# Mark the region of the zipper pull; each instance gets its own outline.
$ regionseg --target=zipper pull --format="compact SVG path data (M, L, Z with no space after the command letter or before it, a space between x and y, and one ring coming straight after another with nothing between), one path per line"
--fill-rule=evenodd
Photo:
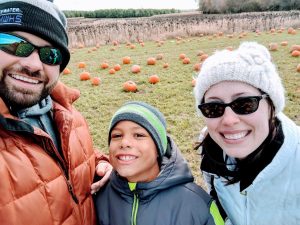
M75 194L74 194L72 185L70 181L68 179L67 182L69 192L71 195L76 204L79 204L79 201Z

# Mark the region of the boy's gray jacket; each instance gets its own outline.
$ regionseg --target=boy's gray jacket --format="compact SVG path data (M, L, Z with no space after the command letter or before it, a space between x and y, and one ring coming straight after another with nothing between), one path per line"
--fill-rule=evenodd
M127 181L123 179L114 171L111 176L110 182L98 192L95 198L95 202L98 219L98 224L103 225L129 225L133 224L140 225L211 225L215 224L213 216L210 212L210 208L212 201L208 194L199 186L193 183L193 177L187 163L182 156L179 150L173 141L169 138L172 154L169 159L164 157L161 168L161 172L157 178L151 182L145 183L137 183L135 191L131 191Z

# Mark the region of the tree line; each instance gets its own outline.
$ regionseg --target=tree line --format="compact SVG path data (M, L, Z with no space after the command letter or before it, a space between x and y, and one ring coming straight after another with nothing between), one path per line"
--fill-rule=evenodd
M300 10L300 0L198 0L199 6L199 10L205 13L233 13L250 12L273 11Z
M176 13L180 11L179 10L171 9L100 9L102 10L88 11L83 11L67 10L63 11L67 18L77 17L92 18L122 18L141 17L147 17L155 15L166 14Z

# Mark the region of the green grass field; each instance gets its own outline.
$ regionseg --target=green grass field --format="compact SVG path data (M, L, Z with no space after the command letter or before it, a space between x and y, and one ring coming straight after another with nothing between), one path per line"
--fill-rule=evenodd
M193 148L193 144L203 124L202 120L196 113L193 94L193 88L191 84L192 78L197 75L193 68L194 64L200 62L197 55L200 50L210 55L217 49L223 49L229 46L236 48L242 41L256 41L268 47L269 43L276 42L279 46L278 50L271 52L273 59L277 66L286 88L287 104L284 112L300 125L300 74L295 69L300 62L300 58L291 56L290 47L295 44L300 44L300 31L295 35L289 35L286 30L282 33L263 33L259 35L248 33L244 38L239 38L237 33L232 39L226 36L216 37L196 37L179 40L167 40L159 47L157 42L145 42L144 48L138 43L134 43L136 47L132 50L124 44L120 44L113 50L113 46L102 46L95 51L87 52L93 48L74 49L68 67L73 72L68 75L61 75L61 80L69 86L79 89L81 93L80 99L76 102L76 106L86 118L90 126L95 146L105 152L109 151L107 145L108 125L113 113L125 102L131 100L138 100L145 101L159 108L165 115L168 126L168 131L175 140L188 161L196 178L197 183L202 184L199 168L199 156ZM89 71L92 77L100 77L102 83L98 86L92 86L90 81L80 81L79 74L84 71ZM137 93L124 92L121 85L128 80L132 80L137 83L138 89ZM109 74L108 69L101 69L100 64L105 61L112 67L116 64L120 64L122 68L113 75ZM147 58L156 56L163 53L163 60L156 60L156 65L147 65ZM148 77L153 74L157 74L160 78L160 82L154 85L148 83ZM179 57L179 53L185 53L191 60L191 64L183 64ZM141 65L141 73L133 74L130 69L133 64ZM130 56L132 61L131 65L122 65L123 56ZM86 69L80 69L76 66L82 61L87 64ZM281 41L287 41L289 46L280 46ZM165 62L170 66L166 69L162 67Z

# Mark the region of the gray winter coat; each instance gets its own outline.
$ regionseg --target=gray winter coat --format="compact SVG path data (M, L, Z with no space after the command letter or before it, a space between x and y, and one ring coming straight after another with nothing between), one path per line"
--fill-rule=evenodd
M153 181L146 183L137 183L135 191L131 191L127 181L119 176L115 171L111 174L110 182L98 192L95 198L95 202L98 220L99 225L192 225L211 225L215 224L213 216L210 212L210 208L212 201L208 194L199 186L193 183L193 177L187 164L174 142L169 139L172 153L170 158L164 157L162 164L161 171L158 177Z

